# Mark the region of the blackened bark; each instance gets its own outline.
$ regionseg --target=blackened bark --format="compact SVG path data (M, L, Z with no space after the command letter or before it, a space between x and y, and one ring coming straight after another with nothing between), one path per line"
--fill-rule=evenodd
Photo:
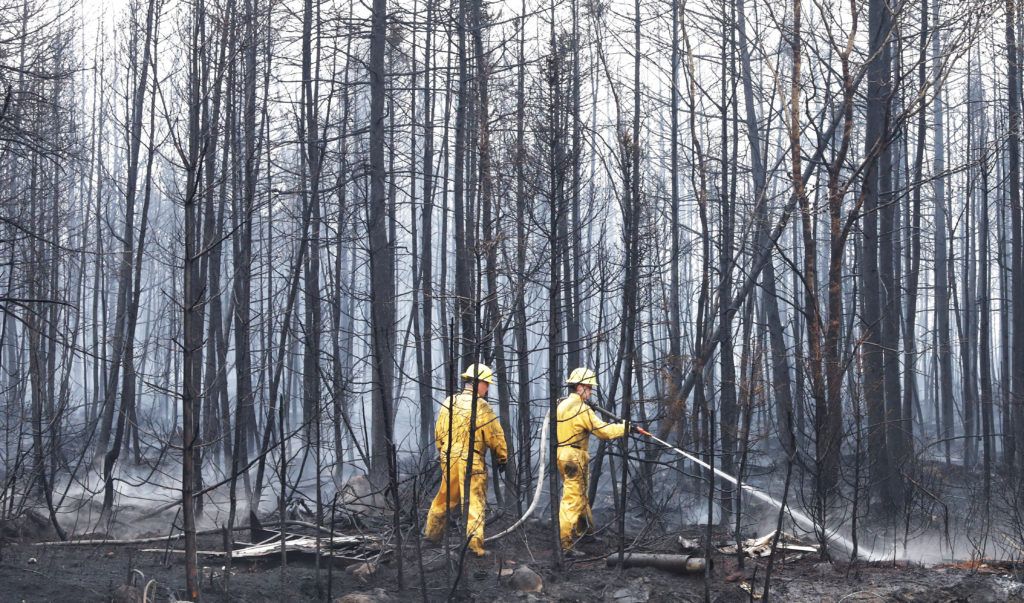
M1012 365L1009 385L1011 404L1010 429L1006 431L1005 444L1005 463L1019 463L1024 455L1024 448L1019 442L1020 433L1024 426L1024 360L1024 241L1021 230L1022 222L1020 156L1020 144L1021 114L1019 88L1020 63L1016 37L1018 10L1015 0L1006 0L1007 87L1008 91L1007 110L1009 119L1007 147L1009 170L1008 174L1010 210L1012 313Z
M937 82L933 101L934 125L934 140L933 191L935 203L935 246L934 269L935 274L934 289L937 338L938 346L935 351L939 369L939 403L942 418L939 436L944 440L943 445L947 465L951 460L952 438L954 434L954 407L950 325L950 283L948 273L949 256L947 239L949 224L946 193L944 113L943 84L937 79L941 76L941 48L938 34L932 37L933 81ZM933 6L932 18L937 21L937 2Z
M862 354L864 371L863 395L868 405L868 444L871 479L877 496L886 508L895 509L896 501L890 487L890 477L892 464L887 445L885 423L886 417L883 354L881 334L881 299L879 267L879 155L886 144L886 109L885 84L889 76L889 63L883 59L890 29L888 5L882 0L872 0L869 5L869 52L871 59L867 68L868 88L868 107L865 138L865 151L868 163L864 173L861 193L863 200L861 273L862 318L861 325L863 344Z

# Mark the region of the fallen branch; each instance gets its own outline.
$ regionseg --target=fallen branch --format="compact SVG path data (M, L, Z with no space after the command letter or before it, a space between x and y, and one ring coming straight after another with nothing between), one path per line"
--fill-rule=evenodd
M145 544L170 541L178 539L184 538L184 533L172 534L174 535L131 539L98 539L82 540L48 541L31 543L31 546L93 546L102 545L115 546ZM223 533L223 527L195 532L197 536L202 536L219 534ZM249 530L248 526L236 526L231 531L240 531Z
M170 554L177 554L182 555L186 554L186 551L181 549L159 549L149 548L147 549L141 549L137 552L143 553ZM225 553L218 551L196 550L197 555L213 556L218 555L222 555Z
M748 539L742 542L742 550L745 555L752 558L769 556L771 553L773 540L777 532L773 531L761 537ZM779 541L775 545L776 550L783 551L805 553L819 553L819 547L812 545L805 545L801 543L791 534L782 531ZM737 553L737 546L735 544L717 549L722 553L730 555Z
M292 525L320 531L326 534L335 536L336 537L347 537L347 535L334 531L324 526L309 522L298 520L286 520L285 525Z
M281 543L279 539L271 542L244 547L233 551L233 559L251 556L262 556L281 552ZM357 547L374 548L379 550L380 544L376 539L360 536L349 536L342 539L335 539L330 547L320 546L321 552L330 549L337 549ZM314 552L317 546L315 537L287 534L284 545L286 550L294 550L306 552Z

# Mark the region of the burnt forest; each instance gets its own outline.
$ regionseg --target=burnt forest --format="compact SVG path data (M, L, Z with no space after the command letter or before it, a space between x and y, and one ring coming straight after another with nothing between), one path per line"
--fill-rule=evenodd
M0 601L381 603L402 601L717 602L1024 602L1024 107L1024 2L1020 0L0 0Z

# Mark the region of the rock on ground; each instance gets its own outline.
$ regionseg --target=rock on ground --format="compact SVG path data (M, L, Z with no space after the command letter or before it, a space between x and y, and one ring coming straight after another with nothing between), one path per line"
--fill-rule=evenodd
M136 603L142 600L142 590L134 585L124 584L114 590L111 599L113 603Z
M540 575L535 572L525 564L513 570L509 583L512 589L522 592L541 592L543 589L543 581Z
M385 499L379 492L375 492L370 482L366 476L361 474L352 477L343 486L341 492L341 501L345 508L354 515L366 517L381 515L385 509Z
M650 590L643 579L632 580L627 586L621 587L611 592L604 600L608 603L645 603L650 600Z
M355 564L348 566L345 570L347 573L355 577L364 583L370 578L376 574L378 570L378 566L376 563L366 562Z

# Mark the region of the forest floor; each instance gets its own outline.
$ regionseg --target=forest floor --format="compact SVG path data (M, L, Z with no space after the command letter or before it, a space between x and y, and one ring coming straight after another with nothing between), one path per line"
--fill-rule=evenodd
M403 588L399 588L396 558L381 563L374 574L360 578L340 568L317 571L311 560L290 560L283 573L275 555L252 563L236 561L225 591L221 561L199 556L204 578L203 601L344 601L348 603L380 601L459 600L492 601L607 601L613 603L641 603L649 601L704 601L705 587L703 575L681 576L646 568L619 569L606 567L605 556L615 549L614 539L581 547L586 557L567 561L562 572L552 568L548 528L534 521L525 529L493 546L493 556L485 559L466 558L459 584L451 589L459 558L446 563L443 548L423 548L424 571L421 576L414 542L406 545ZM64 546L36 546L30 537L0 539L0 601L140 601L140 591L123 587L135 569L146 576L138 584L157 581L148 601L171 601L185 592L182 555L146 552L141 549L167 548L165 544ZM772 601L1024 601L1024 585L1010 568L983 566L932 566L884 563L850 565L821 563L816 555L775 559L770 589ZM710 601L756 601L761 592L768 559L748 559L740 570L734 556L715 554L712 576L708 583ZM517 592L500 570L527 565L544 580L541 592ZM644 552L679 553L676 534L645 540ZM199 550L221 550L221 536L206 536L199 539Z

